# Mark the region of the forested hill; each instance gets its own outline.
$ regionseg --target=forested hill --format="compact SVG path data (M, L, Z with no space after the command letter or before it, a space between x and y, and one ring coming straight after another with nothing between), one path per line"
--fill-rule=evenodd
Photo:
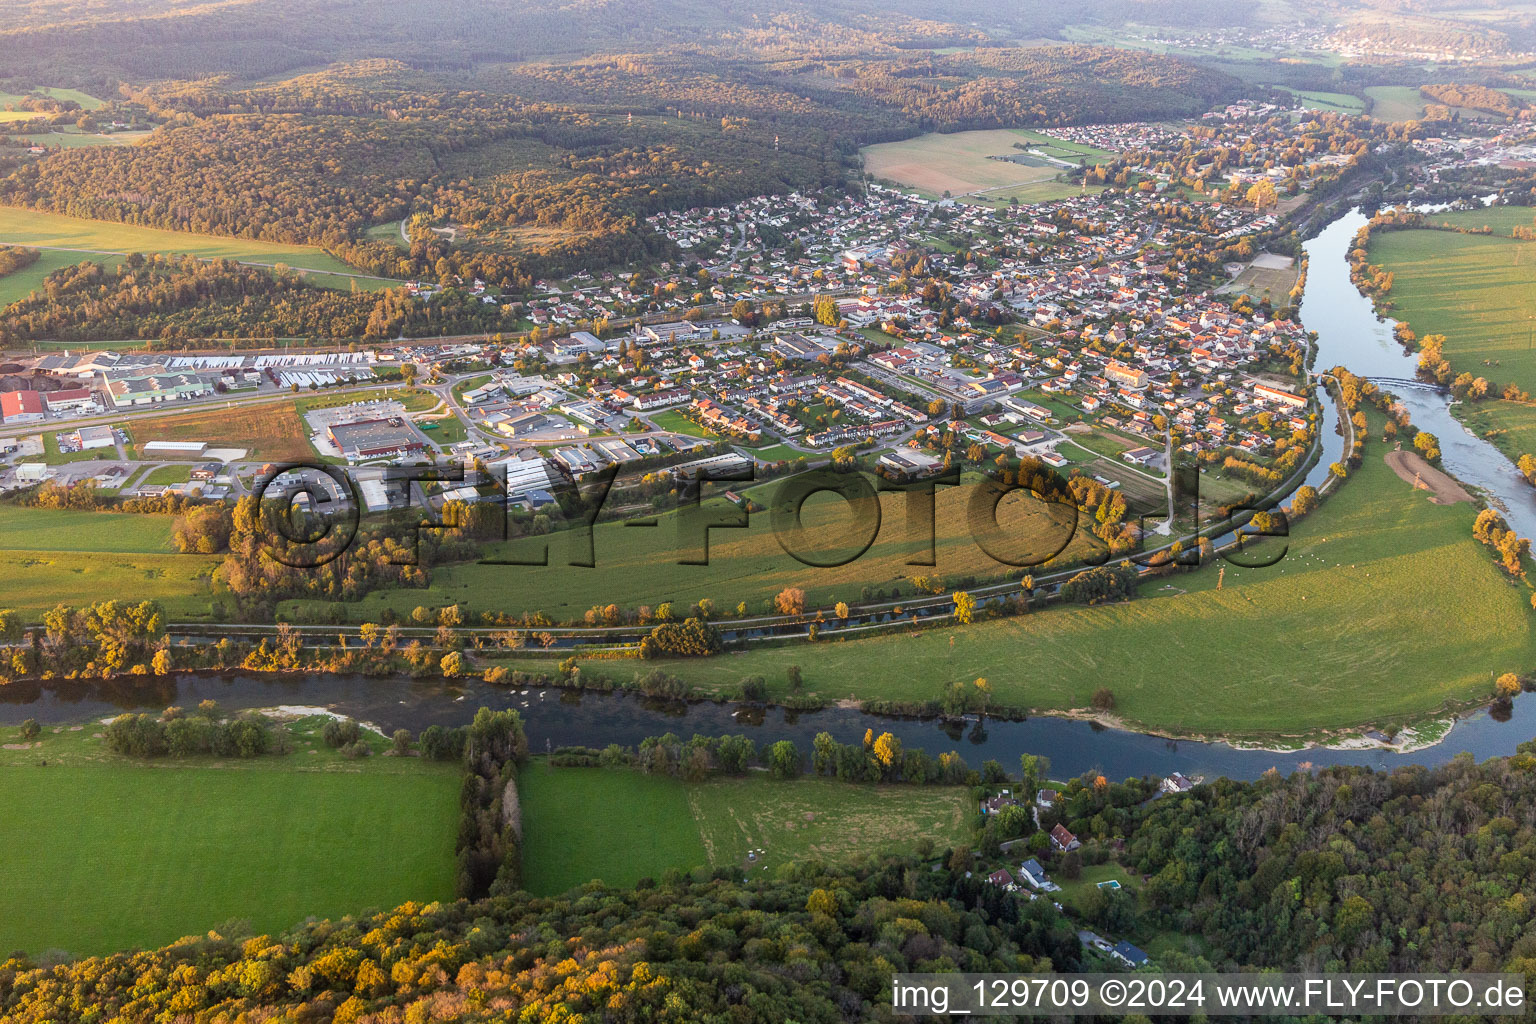
M383 1021L572 1020L587 1012L595 1020L691 1023L704 1020L831 1022L873 1018L893 970L1033 971L1077 965L1076 933L1042 901L1029 905L977 879L895 860L837 875L806 868L769 881L670 882L620 893L595 887L558 899L516 897L442 905L407 905L369 919L304 926L285 936L263 936L236 941L208 936L150 952L117 955L43 969L15 960L0 965L0 1017L11 1022L177 1019L186 1020L282 1019L349 1022L368 1012Z
M353 61L274 80L252 81L253 70L215 52L232 38L240 51L262 49L245 36L208 32L187 47L211 46L222 73L176 79L114 81L108 94L122 97L96 116L148 118L160 126L135 146L70 147L33 158L18 147L0 153L0 203L102 220L325 247L360 270L383 277L442 277L445 271L521 290L535 277L672 255L669 244L644 228L643 217L661 210L723 204L758 195L838 186L858 171L858 147L930 131L1188 116L1244 91L1237 79L1162 55L1080 45L920 54L850 39L846 54L772 61L750 51L705 52L676 44L622 55L512 63L490 61L455 70L431 70L391 57ZM457 228L452 244L424 229L406 251L366 232L416 213ZM0 67L9 44L17 56L4 73L14 74L36 52L0 32ZM119 28L84 26L78 31L109 36ZM180 32L188 24L169 16L160 20ZM63 61L49 73L53 82L71 65ZM138 45L104 41L114 51Z
M933 860L873 859L860 867L830 872L814 864L786 865L774 879L738 881L727 867L707 881L674 876L624 892L593 885L554 900L518 895L444 905L407 905L368 919L304 925L283 936L195 938L158 950L40 966L18 957L0 965L0 1018L18 1022L130 1019L233 1020L238 1018L354 1021L367 1012L380 1021L543 1019L543 1013L590 1013L593 1020L829 1022L886 1018L890 974L903 971L1071 971L1081 966L1076 932L1045 900L1024 901L965 873L970 856L943 852ZM1536 934L1530 927L1536 884L1536 742L1510 758L1380 773L1356 767L1203 786L1186 795L1141 803L1137 786L1069 785L1062 812L1085 843L1085 856L1124 840L1123 862L1153 876L1141 889L1141 906L1098 907L1099 915L1205 936L1208 956L1162 953L1158 965L1173 971L1265 966L1347 971L1536 971ZM1136 896L1101 893L1101 901L1134 901Z
M895 47L975 46L1010 40L1056 38L1064 25L1085 21L1222 26L1248 17L1248 8L1232 0L1090 0L1074 5L998 4L977 0L496 0L407 4L376 0L110 0L35 0L0 6L0 74L97 73L133 79L189 77L224 72L255 78L347 60L389 56L431 68L465 67L482 61L645 51L664 45L731 47L762 57L821 51L877 52Z
M1451 970L1536 972L1536 741L1530 741L1514 756L1474 764L1468 754L1437 770L1414 767L1383 774L1362 768L1338 768L1245 784L1224 781L1196 789L1188 799L1159 800L1129 832L1127 863L1154 877L1144 890L1145 909L1173 926L1202 933L1223 956L1239 964L1364 972Z

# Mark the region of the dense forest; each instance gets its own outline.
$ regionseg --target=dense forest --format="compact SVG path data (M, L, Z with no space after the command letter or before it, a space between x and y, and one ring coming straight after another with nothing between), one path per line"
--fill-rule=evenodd
M46 338L72 341L143 338L173 342L194 339L379 338L460 331L497 331L517 326L509 307L482 304L461 290L451 290L429 306L413 302L397 289L374 292L329 289L308 284L300 275L221 259L205 260L194 257L131 254L114 269L88 261L49 273L40 289L6 307L0 321L0 345Z
M1076 834L1110 846L1123 841L1122 862L1148 878L1135 911L1157 925L1205 936L1218 963L1333 971L1536 970L1536 935L1530 928L1536 892L1536 742L1526 742L1515 756L1475 763L1468 753L1439 768L1407 767L1389 773L1351 766L1281 777L1273 772L1253 784L1220 779L1185 796L1142 805L1132 788L1077 784L1057 814Z
M449 5L408 5L375 0L113 0L31 0L0 9L0 59L9 73L24 75L65 70L75 75L129 79L198 76L228 71L246 77L272 76L333 61L392 55L426 68L463 68L479 62L516 60L543 54L584 55L652 49L667 43L776 56L839 51L989 45L996 40L1054 38L1073 23L1134 21L1184 27L1232 25L1252 17L1250 8L1236 0L1091 0L1069 7L1042 4L1000 5L978 0L777 0L769 4L739 0L642 0L620 3L609 0L485 0Z
M1045 901L1029 905L963 872L930 872L926 866L892 858L837 872L810 865L785 870L772 880L739 881L734 870L701 882L674 875L624 892L594 887L551 900L520 893L476 902L403 906L370 919L307 925L283 936L207 936L161 950L89 959L49 969L16 958L0 964L0 1013L12 1022L73 1021L87 1005L103 1019L270 1019L355 1021L369 1012L389 1021L474 1020L639 1020L685 1024L707 1020L830 1022L879 1018L892 970L1017 972L1077 966L1078 940Z

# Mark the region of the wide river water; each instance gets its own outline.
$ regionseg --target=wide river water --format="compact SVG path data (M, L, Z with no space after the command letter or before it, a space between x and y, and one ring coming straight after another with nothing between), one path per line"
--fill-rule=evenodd
M1175 741L1054 717L963 725L869 715L856 710L834 709L803 713L745 708L730 704L657 702L629 695L505 689L480 682L341 676L185 675L146 682L127 680L103 688L96 684L11 685L0 689L0 723L13 724L31 717L48 724L106 718L126 710L156 711L172 704L190 707L209 697L231 710L289 705L327 708L389 730L466 723L478 707L515 708L522 712L534 751L565 745L633 744L648 735L746 733L760 744L788 738L807 751L815 734L825 730L846 743L858 740L869 727L897 734L905 745L936 752L959 750L974 767L990 757L1011 768L1023 752L1047 755L1060 778L1097 768L1112 778L1179 771L1192 776L1253 779L1272 767L1286 773L1304 765L1356 764L1380 768L1444 763L1464 751L1481 758L1511 754L1518 743L1536 734L1536 698L1516 699L1511 717L1501 723L1482 710L1457 721L1440 743L1406 754L1381 747L1341 750L1314 748L1289 753L1242 749L1223 743ZM1301 320L1319 335L1317 368L1341 365L1365 377L1413 378L1415 362L1392 338L1392 323L1380 321L1350 281L1346 259L1349 243L1366 216L1354 211L1338 219L1306 245L1311 261ZM1440 437L1446 468L1502 505L1508 520L1522 535L1536 537L1536 495L1493 447L1468 433L1450 415L1445 394L1398 389L1416 424ZM1342 451L1342 439L1331 429L1323 430L1324 454L1305 480L1317 486ZM1336 421L1332 400L1324 395L1327 423Z

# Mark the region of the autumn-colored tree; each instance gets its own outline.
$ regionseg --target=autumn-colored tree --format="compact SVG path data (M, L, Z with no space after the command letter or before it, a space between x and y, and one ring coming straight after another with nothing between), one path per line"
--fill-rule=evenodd
M952 599L954 603L954 617L956 622L962 624L970 624L973 620L976 603L975 599L966 591L957 591L952 594Z
M1278 196L1274 184L1266 179L1261 179L1253 184L1247 191L1246 195L1247 201L1257 209L1262 210L1274 205L1278 202Z
M803 589L796 587L785 587L775 598L775 605L781 615L798 615L803 613L806 605L806 596Z
M806 908L809 912L830 915L836 915L838 908L838 902L834 893L826 889L818 888L813 890L807 899Z

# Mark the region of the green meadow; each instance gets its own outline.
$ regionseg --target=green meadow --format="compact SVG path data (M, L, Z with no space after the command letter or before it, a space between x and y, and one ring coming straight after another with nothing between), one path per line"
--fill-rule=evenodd
M1521 455L1536 452L1536 403L1498 400L1475 403L1461 403L1453 407L1454 414L1470 430L1489 441L1513 462L1517 462Z
M1514 227L1531 228L1536 225L1536 208L1511 205L1500 205L1485 208L1441 212L1426 215L1426 221L1436 224L1448 224L1458 228L1474 230L1489 229L1496 235L1509 236Z
M6 584L0 604L24 613L32 621L59 603L80 606L107 599L155 600L172 620L208 619L212 592L212 572L219 565L220 555L105 553L97 551L0 550L0 556L6 559Z
M1340 112L1354 114L1362 112L1365 103L1359 97L1345 93L1286 89L1310 108L1326 112Z
M1385 121L1405 121L1420 119L1425 112L1426 102L1416 87L1406 86L1370 86L1365 88L1365 93L1373 102L1371 113L1374 118Z
M167 553L172 551L171 536L173 517L156 515L111 514L66 510L51 510L4 504L0 506L0 547L12 551L68 551L124 553Z
M1453 366L1501 383L1514 379L1527 391L1536 391L1536 264L1536 244L1499 236L1469 235L1425 229L1381 233L1371 241L1370 260L1394 273L1391 315L1409 323L1420 337L1432 334L1446 335L1445 353ZM1496 213L1513 220L1507 211L1478 211L1474 213L1447 215L1472 223L1492 222ZM1529 225L1531 211L1524 211Z
M71 254L73 263L95 254L122 254L132 252L190 254L207 258L219 257L254 263L283 263L295 269L314 272L306 275L314 284L345 288L378 289L390 283L343 277L353 269L316 246L302 245L175 231L111 221L91 220L20 207L0 207L0 245L41 246L89 251Z
M103 263L109 266L115 266L121 261L121 257L113 256L106 257L92 256L83 253L52 250L41 250L37 261L29 266L0 277L0 306L22 299L43 287L44 280L51 272L88 261Z
M681 563L704 557L697 538L675 511L658 515L652 527L600 522L593 531L594 570L569 564L582 554L569 532L484 545L480 562L455 563L435 568L429 588L378 591L344 607L352 621L376 621L387 607L404 616L415 607L462 603L468 611L543 611L557 621L577 618L594 605L614 603L631 609L673 601L679 608L708 597L723 612L745 602L752 613L767 611L772 598L786 587L801 587L812 605L859 599L865 587L914 593L911 576L923 575L953 581L968 576L992 578L1023 573L990 557L971 536L967 510L973 487L940 488L935 515L935 566L909 565L926 547L911 534L905 496L884 494L878 523L861 510L856 516L839 496L827 492L811 497L803 507L804 534L791 534L791 547L824 562L858 552L851 536L879 526L873 546L849 563L831 567L808 566L784 551L767 512L752 513L747 529L723 528L709 531L708 565ZM1042 559L1071 538L1065 557L1079 556L1099 542L1086 530L1072 531L1071 513L1030 498L1012 497L999 505L998 519L1013 537L1029 538L1029 552ZM725 522L743 515L719 497L706 502L705 515ZM773 482L750 490L748 495L766 506L780 484ZM304 611L301 602L284 602L283 611ZM536 562L546 557L549 565L506 564L513 560Z
M460 776L457 766L380 756L348 762L301 731L293 753L250 760L130 760L105 750L96 722L74 730L47 728L35 744L20 750L15 728L3 728L6 749L0 751L0 834L6 853L0 860L0 948L37 953L56 948L81 955L160 945L239 919L257 933L281 931L311 916L336 918L414 900L452 899L454 888L454 846Z
M1536 395L1536 242L1522 242L1507 236L1513 226L1532 225L1536 211L1518 206L1436 215L1442 220L1468 227L1490 226L1504 235L1469 235L1433 230L1386 231L1373 238L1369 259L1394 273L1391 315L1409 324L1420 337L1436 333L1446 336L1444 353L1455 370L1485 377L1500 391L1509 381ZM1525 452L1536 452L1536 433L1532 410L1524 404L1499 400L1458 407L1458 412L1480 434L1488 437L1513 459Z
M150 134L144 131L126 131L103 134L96 132L83 132L73 129L56 128L52 131L14 134L10 137L35 145L50 147L74 148L109 145L129 145Z
M73 101L86 111L96 110L104 104L102 100L79 90L59 87L38 87L29 91L59 100ZM0 93L0 107L21 101L26 98L24 93ZM31 116L40 116L35 112L25 112Z
M212 573L221 556L175 554L171 545L172 517L37 509L0 504L0 557L6 566L6 584L0 596L0 607L15 609L31 620L58 604L83 605L107 599L158 600L169 617L203 619L209 615Z
M1497 673L1528 670L1534 652L1529 584L1510 581L1469 533L1477 511L1471 504L1435 505L1392 473L1379 440L1368 448L1365 463L1317 514L1293 525L1285 557L1269 568L1211 567L1146 582L1137 601L1107 606L1053 608L964 627L915 630L870 639L765 647L705 660L650 662L708 691L730 691L746 676L763 675L771 697L788 697L787 667L803 666L805 692L831 699L937 700L946 681L988 678L998 703L1042 710L1087 709L1097 688L1109 687L1117 700L1115 714L1128 723L1168 733L1280 738L1404 722L1489 696ZM593 662L588 670L627 673L628 666Z
M556 895L597 878L612 886L629 886L644 877L659 878L664 871L733 866L756 872L785 863L813 858L832 863L888 851L910 851L926 838L940 850L965 838L974 809L964 788L857 785L811 777L781 782L756 772L741 778L719 778L695 784L629 769L553 768L538 758L520 776L525 886L536 895Z

